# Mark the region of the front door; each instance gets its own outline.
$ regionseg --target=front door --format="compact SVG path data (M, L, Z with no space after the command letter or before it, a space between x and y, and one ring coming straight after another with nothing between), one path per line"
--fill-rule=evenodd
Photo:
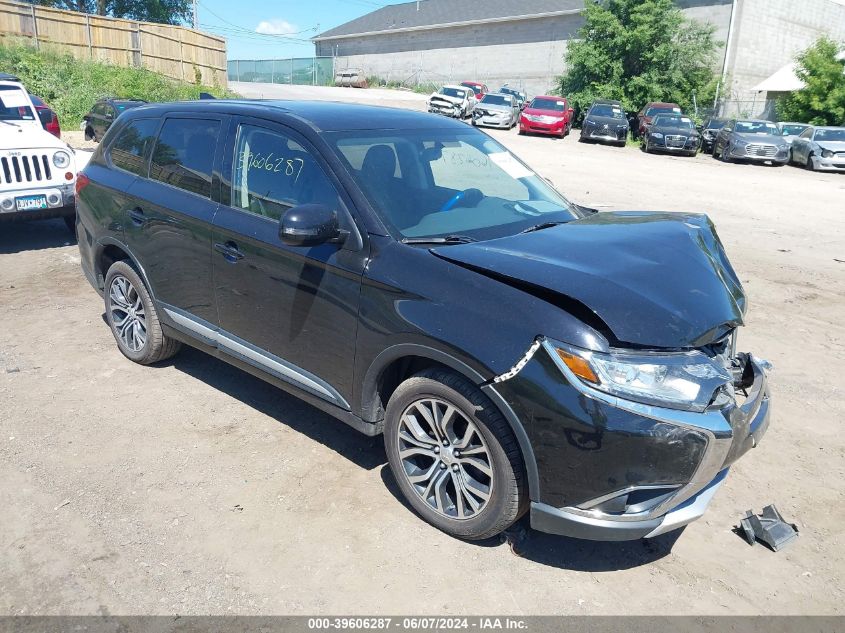
M219 203L212 199L212 172L219 139L223 133L225 117L199 116L181 115L167 117L162 123L149 159L149 176L138 178L130 190L134 206L125 210L126 240L147 275L154 297L173 319L197 318L214 325L217 319L212 287L211 223Z
M213 239L214 284L220 328L218 349L347 410L351 396L360 286L367 253L339 188L316 153L295 132L272 123L244 120L233 126L224 161L222 203L214 222ZM279 220L291 207L317 202L336 209L341 226L352 233L345 245L329 243L311 247L286 246L279 238Z

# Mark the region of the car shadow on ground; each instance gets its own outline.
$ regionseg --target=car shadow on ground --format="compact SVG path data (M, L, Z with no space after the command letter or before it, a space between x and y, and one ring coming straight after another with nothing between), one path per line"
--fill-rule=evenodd
M180 353L171 360L154 366L163 367L171 366L240 401L258 411L326 446L363 469L371 470L387 462L381 437L368 437L329 415L276 387L215 357L185 345Z
M24 222L0 222L0 255L68 246L76 244L76 238L69 230L62 219L53 219Z
M381 467L380 476L386 488L407 511L415 512L403 496L387 464L381 436L368 437L291 395L239 369L196 349L186 346L176 357L153 367L173 367L240 401L258 411L326 446L366 471ZM586 541L541 533L530 528L528 517L524 517L500 536L471 543L478 547L508 547L514 555L543 565L576 571L605 572L629 569L651 563L668 555L682 530L652 539L619 543Z
M547 566L575 571L594 572L609 572L629 569L649 564L670 554L675 543L682 533L683 528L649 540L618 542L607 542L589 541L542 533L530 528L529 518L527 514L501 535L486 540L469 542L477 547L508 547L513 555ZM403 496L389 468L386 464L379 473L387 490L410 512L417 514Z

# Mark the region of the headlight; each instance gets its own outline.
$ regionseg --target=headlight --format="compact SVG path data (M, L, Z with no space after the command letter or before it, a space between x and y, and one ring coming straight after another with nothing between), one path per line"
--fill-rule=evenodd
M825 158L830 158L834 157L834 152L829 150L822 150L822 157Z
M616 350L609 354L588 351L553 342L556 353L567 369L585 385L620 398L653 405L700 412L705 410L720 389L732 383L732 377L729 371L699 351L668 353L633 352Z
M70 155L66 152L62 151L58 151L53 155L52 160L55 167L62 169L68 167L70 163Z
M661 139L663 138L663 134L658 132L650 132L650 135L652 138Z
M734 145L740 147L744 147L749 144L749 142L745 140L737 138L734 142Z

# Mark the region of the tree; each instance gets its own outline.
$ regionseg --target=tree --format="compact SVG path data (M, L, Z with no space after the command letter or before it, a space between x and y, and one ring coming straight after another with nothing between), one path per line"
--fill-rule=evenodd
M804 82L805 87L781 99L777 105L778 117L784 121L798 121L818 125L845 125L845 56L840 55L842 47L828 37L822 37L812 46L798 55L796 73L797 77Z
M566 73L559 78L559 90L580 110L584 110L596 98L620 100L627 111L637 110L649 101L665 101L679 104L686 111L691 111L694 102L703 103L713 99L718 79L714 67L717 46L713 36L715 27L688 20L672 0L608 0L604 2L591 1L586 3L584 14L585 22L579 33L580 39L569 44L566 55Z
M86 13L167 24L182 24L190 21L192 11L191 0L30 0L35 4Z

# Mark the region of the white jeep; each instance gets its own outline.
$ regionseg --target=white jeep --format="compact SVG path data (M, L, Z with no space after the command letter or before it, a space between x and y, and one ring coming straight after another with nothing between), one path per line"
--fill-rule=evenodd
M28 93L21 83L14 81L0 80L0 223L7 221L62 217L72 231L75 218L75 196L76 164L74 152L67 144L43 129L36 110Z

